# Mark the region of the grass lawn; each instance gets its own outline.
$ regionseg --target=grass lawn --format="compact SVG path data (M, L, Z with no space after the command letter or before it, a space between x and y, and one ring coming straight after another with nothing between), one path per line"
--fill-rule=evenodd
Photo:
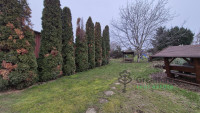
M39 112L50 113L58 113L62 112L67 113L82 113L86 111L88 107L95 107L98 112L107 113L114 113L119 112L128 113L137 111L138 112L143 111L149 113L170 113L174 112L179 113L190 113L188 112L196 113L200 113L200 97L199 93L189 91L175 87L172 89L151 89L137 88L136 82L134 79L127 87L127 93L121 93L122 85L117 85L113 84L118 81L117 80L120 72L125 69L131 71L131 77L133 78L137 77L148 78L148 75L154 73L159 72L159 69L153 69L150 63L128 63L126 64L122 63L118 60L112 60L109 65L93 69L86 72L78 73L74 75L70 76L66 76L50 82L39 85L36 85L30 88L18 92L14 92L10 94L6 94L4 93L0 94L0 112L5 113L5 112L26 113L35 113ZM118 88L115 90L112 90L116 93L110 97L105 96L103 92L110 89L113 85ZM100 98L105 98L109 100L109 102L104 104L100 104L99 101Z

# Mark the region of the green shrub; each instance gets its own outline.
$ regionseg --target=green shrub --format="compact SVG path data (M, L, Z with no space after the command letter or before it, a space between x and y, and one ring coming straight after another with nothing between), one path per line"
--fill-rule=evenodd
M38 81L37 70L37 64L34 52L34 34L32 30L30 28L31 23L30 22L30 16L31 12L26 0L20 0L22 1L14 0L9 0L9 2L5 0L2 0L0 3L1 7L0 12L1 10L0 17L0 64L1 62L0 71L0 90L3 90L8 88L9 87L13 87L19 89L29 86Z
M40 52L39 56L38 63L39 68L38 68L40 76L40 81L46 81L54 79L62 75L62 67L63 61L61 53L62 49L62 27L61 14L60 1L58 0L44 0L44 6L42 20L42 27L43 29L41 33L41 38L42 36L41 43Z
M89 69L91 69L95 67L95 45L94 30L94 22L93 24L92 19L93 18L89 17L86 25L86 33L88 44L88 61Z
M110 39L109 34L109 27L107 26L106 25L103 31L102 44L102 56L103 60L102 61L102 65L105 65L109 63L110 53L110 41L109 37Z
M96 67L100 67L102 64L102 43L101 30L101 26L99 22L96 22L95 24L95 28L94 32L95 36L95 57Z
M80 72L85 71L88 69L88 55L87 42L85 34L85 31L83 30L83 26L80 26L84 24L83 23L80 18L78 18L77 23L76 37L75 52L75 58L76 68L76 72ZM82 22L81 24L79 23Z
M62 13L62 30L63 28L62 37L63 46L62 50L63 64L63 69L64 75L70 75L75 73L76 68L75 63L74 46L73 31L72 24L71 20L72 22L71 12L69 8L68 7L64 7Z
M109 63L110 55L110 39L109 30L109 26L107 26L109 25L105 26L104 30L104 34L102 35L105 37L104 41L105 39L106 53L106 63L108 64Z

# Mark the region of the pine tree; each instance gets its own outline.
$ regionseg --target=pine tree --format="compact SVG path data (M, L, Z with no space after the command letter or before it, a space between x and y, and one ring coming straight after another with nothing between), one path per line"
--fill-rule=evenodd
M63 69L64 75L70 75L75 73L76 68L75 63L74 46L73 31L72 24L71 20L72 22L71 12L69 8L68 7L64 7L62 13L62 30L63 28L62 37L63 46L62 50L63 64Z
M76 38L76 42L75 47L76 45L75 54L76 70L76 72L80 72L85 71L88 69L88 53L87 46L87 42L85 34L85 31L83 29L83 20L82 20L79 18L78 17L77 23Z
M36 58L34 54L34 34L30 27L31 27L30 17L31 11L26 0L20 0L22 1L14 0L1 0L0 3L0 57L0 91L9 87L13 87L19 89L29 86L36 82L38 80L37 71L37 65Z
M106 65L107 64L106 53L106 35L105 30L103 30L102 43L102 65Z
M92 19L93 18L89 17L86 25L86 33L88 44L88 61L89 69L91 69L95 67L95 45L94 30L94 22L93 24Z
M62 47L62 27L61 14L60 1L58 0L44 0L44 6L42 20L42 25L43 29L41 33L42 40L41 41L41 45L39 57L38 62L40 77L40 81L46 81L54 79L62 75L62 64L63 62L61 53Z
M102 44L101 31L101 27L99 22L96 22L95 25L94 33L95 37L95 57L96 67L100 67L102 64Z
M107 24L104 29L103 36L105 37L104 41L105 39L106 53L106 63L108 64L109 63L110 55L110 38L109 31L109 27Z

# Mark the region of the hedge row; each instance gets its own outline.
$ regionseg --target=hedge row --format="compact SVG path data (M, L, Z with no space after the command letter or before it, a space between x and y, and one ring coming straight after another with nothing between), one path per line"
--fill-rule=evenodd
M34 54L34 48L35 44L34 33L31 28L30 15L31 11L26 0L9 0L9 2L6 0L1 0L0 5L0 26L0 90L4 90L10 88L22 89L40 81L47 81L52 80L65 75L71 75L76 72L80 72L95 68L109 63L109 29L107 25L103 31L103 35L101 35L101 26L99 22L96 22L95 27L91 17L89 17L86 26L86 31L84 30L83 25L83 20L78 17L77 23L76 36L76 40L74 44L74 41L72 23L72 18L70 9L66 7L63 8L63 11L60 7L60 0L44 0L44 6L42 20L42 26L41 37L42 37L39 57L37 60Z

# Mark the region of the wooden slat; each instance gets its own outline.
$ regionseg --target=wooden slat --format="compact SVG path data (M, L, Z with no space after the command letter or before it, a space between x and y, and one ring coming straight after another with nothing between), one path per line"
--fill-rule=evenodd
M176 58L172 58L169 63L171 64Z
M188 64L192 65L191 61L186 58L183 58L184 60L188 62Z
M200 84L198 84L191 82L186 81L177 79L174 79L167 77L168 79L180 82L189 84L197 86L200 86Z
M199 58L195 58L194 61L195 70L196 76L196 80L199 85L200 83L200 59Z
M176 70L180 71L187 72L195 73L195 68L192 66L185 66L173 65L168 66L170 67L170 70Z
M176 74L180 76L182 76L190 78L196 79L196 76L195 75L182 73L176 72L171 71L171 73Z

